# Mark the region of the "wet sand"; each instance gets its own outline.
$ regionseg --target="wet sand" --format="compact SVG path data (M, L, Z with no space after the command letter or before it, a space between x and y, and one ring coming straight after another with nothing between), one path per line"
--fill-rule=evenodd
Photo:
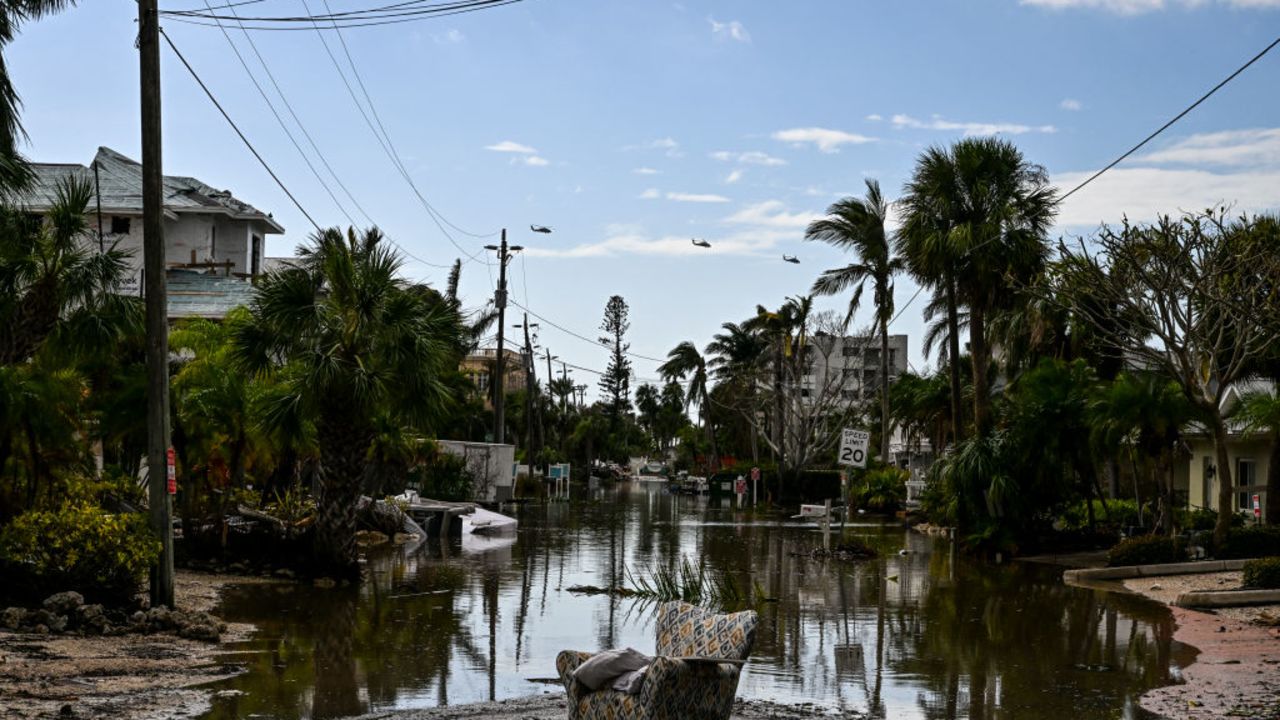
M66 635L47 635L0 632L0 705L2 718L109 717L142 720L195 716L209 709L210 691L193 687L241 673L241 667L215 659L221 645L184 639L171 634L135 634L111 637ZM273 581L264 579L178 571L175 584L175 602L182 610L212 612L223 587L233 584ZM223 643L244 639L252 630L252 625L232 624L222 635Z
M1253 620L1265 612L1280 617L1280 607L1226 608L1213 613L1170 606L1177 626L1174 639L1200 650L1195 662L1182 671L1184 683L1155 689L1143 695L1140 701L1142 707L1163 717L1191 720L1227 717L1238 717L1271 720L1280 719L1280 628L1259 625ZM1240 572L1130 579L1124 582L1126 589L1170 605L1179 593L1194 590L1225 590L1239 587Z

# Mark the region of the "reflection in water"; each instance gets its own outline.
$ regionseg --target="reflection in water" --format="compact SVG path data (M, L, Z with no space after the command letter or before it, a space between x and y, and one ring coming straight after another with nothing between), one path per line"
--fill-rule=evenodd
M570 595L563 587L621 582L628 570L675 565L684 554L777 601L761 602L757 641L740 689L741 696L821 704L883 718L1135 718L1135 698L1147 688L1170 682L1171 669L1189 662L1188 649L1172 641L1173 624L1168 611L1136 598L1063 586L1051 570L1028 565L988 566L952 556L945 541L919 536L893 524L861 523L843 529L882 551L881 560L852 564L811 560L806 552L821 542L812 526L763 518L701 498L666 496L659 487L621 487L572 504L521 507L516 541L429 547L413 555L386 553L369 558L370 581L357 590L321 590L303 586L246 586L229 591L222 606L228 620L257 623L260 633L226 658L249 665L250 672L219 686L244 692L218 697L209 718L327 718L394 708L428 707L540 693L550 686L532 680L552 678L558 650L653 645L653 606L630 600Z

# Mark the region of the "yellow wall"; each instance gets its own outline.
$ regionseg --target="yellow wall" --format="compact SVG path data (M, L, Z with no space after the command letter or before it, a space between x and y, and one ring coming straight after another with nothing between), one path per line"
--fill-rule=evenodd
M1192 508L1201 507L1217 509L1218 474L1209 483L1209 497L1205 498L1204 470L1207 458L1209 464L1217 465L1216 453L1212 441L1207 439L1192 439L1187 442L1191 452L1190 460L1180 468L1175 470L1175 481L1185 478L1189 492L1189 503ZM1233 485L1238 483L1237 470L1241 458L1252 459L1255 464L1255 484L1265 485L1271 448L1266 439L1236 439L1229 442L1228 454L1230 459ZM1249 494L1258 493L1265 512L1266 496L1265 490L1253 489Z

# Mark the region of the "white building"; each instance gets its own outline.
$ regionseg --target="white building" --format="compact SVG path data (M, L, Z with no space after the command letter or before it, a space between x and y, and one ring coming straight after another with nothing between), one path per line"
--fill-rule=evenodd
M881 345L879 336L836 336L823 334L813 338L812 343L817 351L812 354L812 363L801 380L801 393L804 398L838 386L842 400L849 402L871 401L878 397L880 382L881 360ZM890 383L907 370L908 335L903 334L889 335L888 342Z
M265 236L284 233L284 228L267 214L236 198L227 190L218 190L192 177L164 176L164 228L170 317L222 317L227 311L248 301L252 278L264 271ZM109 148L100 147L90 165L39 163L32 165L37 180L13 201L32 213L46 213L55 201L59 185L72 176L88 182L95 192L88 205L90 241L131 252L130 270L120 290L127 294L142 294L143 245L141 164Z

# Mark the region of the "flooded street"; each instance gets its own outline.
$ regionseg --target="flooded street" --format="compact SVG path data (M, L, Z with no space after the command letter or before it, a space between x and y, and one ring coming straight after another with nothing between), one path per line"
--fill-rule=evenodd
M881 559L855 563L812 560L807 552L822 541L812 526L774 517L764 518L701 498L670 496L653 483L603 490L569 504L531 505L516 510L521 525L517 537L431 546L413 555L386 553L369 558L370 581L358 590L266 585L231 588L224 597L223 614L229 622L253 622L260 630L254 639L232 647L224 661L246 664L250 672L223 684L208 718L327 718L390 709L431 707L556 692L554 658L561 649L595 650L626 645L652 653L654 604L641 600L570 594L566 587L624 582L626 573L673 566L685 555L776 601L758 603L761 623L739 696L818 705L888 718L1137 718L1136 698L1149 688L1168 683L1194 652L1172 640L1173 622L1168 610L1141 599L1063 586L1052 569L1022 564L994 566L951 560L948 542L923 536L891 523L856 522L842 531L881 550Z

